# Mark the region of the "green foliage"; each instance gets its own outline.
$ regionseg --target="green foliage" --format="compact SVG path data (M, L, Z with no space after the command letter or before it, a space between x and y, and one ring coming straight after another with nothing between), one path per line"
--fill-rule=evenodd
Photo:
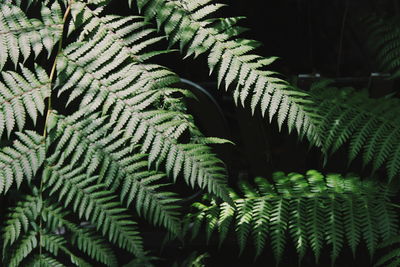
M368 47L371 51L378 71L390 73L392 78L398 78L400 74L400 62L399 58L400 36L399 17L381 17L377 15L369 16L362 19L361 22L368 35Z
M219 87L223 80L226 91L234 82L236 86L233 91L233 97L237 105L240 101L242 106L250 107L253 114L258 106L263 116L267 112L270 122L275 115L280 129L286 120L290 132L295 128L300 136L306 135L311 142L316 145L320 144L320 134L314 124L318 118L314 111L313 102L308 93L292 87L275 72L263 69L276 61L276 57L265 58L251 53L259 45L256 41L237 38L239 34L243 32L243 28L235 25L243 17L221 18L214 18L216 13L223 5L213 3L209 0L199 1L138 0L136 4L147 20L155 19L159 28L163 28L171 45L178 43L183 54L187 57L192 55L197 56L207 52L210 74L215 70L217 74ZM131 6L133 1L129 0Z
M99 246L96 243L102 240L101 238L94 239L90 229L82 229L76 224L65 219L67 213L55 204L50 205L47 201L43 202L41 198L37 193L36 188L34 194L26 196L16 203L15 207L11 208L5 221L5 226L2 231L3 233L3 261L6 266L19 266L22 262L26 262L30 265L35 266L64 266L55 259L58 255L61 252L70 258L71 263L77 266L91 266L76 255L67 247L73 244L67 241L61 234L61 230L64 226L75 235L79 235L78 249L82 250L92 257L109 266L116 266L116 262L115 257L105 242ZM108 253L107 258L103 256L99 256L99 253ZM46 251L49 255L41 253L42 249ZM39 248L40 254L35 250Z
M44 47L50 55L54 46L58 41L62 31L63 23L61 5L56 1L49 7L43 5L41 9L41 14L42 20L34 19L29 19L23 11L18 7L3 1L0 5L0 70L2 70L9 57L16 66L19 61L21 54L25 62L33 51L35 57L37 57Z
M24 129L27 113L35 124L39 113L42 116L45 108L44 99L50 96L50 81L45 71L37 65L35 69L35 74L21 65L21 69L22 75L15 72L2 72L4 83L0 82L0 99L1 103L0 120L0 136L2 136L6 128L7 132L8 138L16 125L19 131Z
M281 172L273 173L274 184L269 183L266 179L258 178L254 180L256 186L251 185L245 181L240 182L241 196L233 192L231 194L234 200L234 206L227 203L218 203L214 200L205 200L204 204L198 202L193 205L198 211L190 214L188 222L197 221L204 221L207 232L218 231L221 243L231 228L236 233L241 253L246 246L247 239L251 236L254 244L256 257L260 255L268 242L273 249L278 264L283 256L285 245L289 236L294 244L301 260L309 247L314 253L317 263L325 244L330 245L332 262L336 261L346 241L355 255L359 242L364 241L372 257L377 247L379 240L385 240L398 233L397 216L393 206L388 202L394 192L388 187L373 181L362 181L357 177L350 175L343 177L338 174L329 174L325 176L318 172L311 170L305 176L295 173L285 174Z
M380 245L380 248L390 248L390 251L382 257L378 259L379 260L375 263L375 267L376 266L396 267L400 266L400 250L399 246L400 242L400 236L395 236Z
M7 193L14 182L18 188L24 180L30 182L44 161L46 152L43 137L32 131L27 131L23 133L17 133L18 139L14 141L12 146L2 148L0 151L0 193Z
M7 138L13 139L15 128L23 132L15 134L19 138L0 150L0 193L8 193L14 183L19 190L22 183L35 193L22 199L8 214L3 233L3 258L6 266L17 266L27 263L34 266L60 265L60 254L68 257L71 265L84 266L90 265L74 253L77 248L95 260L109 266L116 266L118 263L108 242L128 251L143 265L147 262L139 232L128 208L134 208L137 214L156 226L162 226L175 235L180 235L179 207L177 194L165 190L167 185L181 177L192 187L199 187L228 201L225 170L222 162L212 152L207 143L221 143L222 139L204 138L194 124L181 99L190 93L174 86L179 80L178 76L164 67L145 62L153 57L170 51L148 51L150 47L162 39L140 16L101 15L106 1L67 1L63 2L53 1L7 1L1 4L0 23L0 67L5 69L9 58L16 67L21 55L29 64L19 64L17 71L3 71L0 83L0 136L7 130ZM34 124L45 115L44 128L42 135L27 129L27 114ZM79 106L78 110L70 115L62 114L66 107L57 111L51 104L67 98L65 106ZM40 57L43 47L47 49L49 73L35 61ZM31 5L37 5L41 11L41 20L28 18ZM182 144L179 139L184 133L189 135L189 140ZM78 222L70 221L68 211L72 211ZM69 238L62 237L59 229L66 229ZM58 52L52 53L53 48L58 41ZM31 61L35 62L35 71L31 70ZM88 222L88 227L81 227L81 222Z
M323 139L323 150L327 153L332 153L349 141L349 161L353 161L362 150L364 165L372 163L373 171L378 170L384 163L390 180L400 172L400 144L398 141L400 137L399 116L400 112L398 99L392 98L387 98L373 99L369 98L366 92L358 92L348 89L338 89L331 86L328 80L313 85L312 92L316 99L320 100L317 109L322 118L319 127L326 133Z
M230 142L219 138L203 136L186 110L183 98L192 96L189 92L175 87L180 78L168 68L148 62L154 57L172 50L160 48L166 38L171 46L177 45L185 57L207 55L210 74L216 71L219 88L223 82L227 91L231 86L234 102L250 109L253 114L257 109L270 120L276 117L280 130L286 122L289 132L295 129L300 137L306 136L313 145L320 146L325 153L334 152L349 140L351 161L364 149L364 163L373 162L374 171L386 163L390 179L398 174L400 164L398 100L370 100L363 94L332 89L325 82L308 93L294 88L276 73L267 69L277 58L265 58L254 54L257 42L238 37L245 29L236 25L243 17L215 18L222 6L207 0L193 1L145 0L129 1L130 5L136 4L143 15L120 16L107 13L110 0L69 1L65 0L4 0L0 5L0 134L3 142L0 149L0 194L5 195L13 192L18 200L9 207L2 226L2 266L93 266L120 266L116 254L120 248L133 255L132 265L147 266L156 258L147 255L134 217L143 218L153 225L165 228L170 235L181 237L187 227L182 228L181 201L171 186L181 179L190 187L210 194L213 200L194 204L200 211L193 215L192 235L196 236L201 229L202 222L206 222L205 239L210 240L214 232L218 230L221 245L228 235L233 224L241 252L251 235L257 257L270 245L278 261L283 255L288 235L293 240L301 259L310 247L318 260L325 243L331 247L333 262L347 242L354 254L358 245L363 239L372 256L380 240L386 240L398 232L395 213L389 199L392 193L387 186L340 175L323 176L312 170L306 175L276 173L274 185L261 178L255 180L257 187L241 182L242 198L228 190L225 165L212 151L209 145ZM193 255L185 265L201 266L207 254ZM162 28L166 36L159 34Z

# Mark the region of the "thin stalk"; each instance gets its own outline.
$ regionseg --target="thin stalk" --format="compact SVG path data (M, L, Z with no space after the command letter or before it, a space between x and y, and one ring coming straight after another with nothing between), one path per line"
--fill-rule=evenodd
M337 62L337 76L340 76L340 68L342 56L343 48L343 44L345 27L348 13L348 7L349 5L348 0L345 3L345 8L342 21L340 36L339 43L338 55Z
M66 25L66 22L71 11L71 7L73 3L73 0L71 0L68 5L63 17L63 26L60 39L58 45L57 53L53 63L49 77L50 85L50 94L48 98L47 106L47 110L44 127L43 132L43 139L45 143L46 150L47 152L47 145L48 145L46 141L47 133L47 126L48 122L52 109L52 91L53 81L55 77L56 73L57 60L62 49L63 43L64 34ZM39 226L40 224L39 235L39 253L41 256L42 252L42 216L39 216L39 221L40 219ZM40 181L39 195L41 204L43 204L43 180Z

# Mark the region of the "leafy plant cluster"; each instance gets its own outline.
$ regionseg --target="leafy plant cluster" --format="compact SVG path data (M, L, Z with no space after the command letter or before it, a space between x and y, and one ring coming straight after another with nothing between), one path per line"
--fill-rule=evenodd
M351 161L363 150L365 164L372 162L374 169L379 169L385 162L390 180L398 175L400 163L397 99L372 100L361 93L333 89L326 83L320 83L310 93L292 86L277 73L268 69L275 57L265 58L252 52L259 45L256 41L239 38L244 29L237 25L242 17L221 18L217 16L222 5L209 0L129 0L131 16L109 14L108 6L112 0L8 0L0 2L0 136L3 142L0 151L0 194L9 197L12 193L19 199L10 205L2 223L2 266L70 266L96 266L100 263L109 266L121 266L117 254L122 251L132 254L136 265L151 265L152 253L146 251L136 220L143 219L182 239L186 228L182 223L182 202L172 186L180 180L191 188L200 189L218 199L206 204L195 204L201 210L195 217L195 236L203 219L207 222L206 234L209 238L213 230L218 229L222 241L234 224L242 251L250 233L259 256L269 239L278 261L282 255L287 233L291 235L301 258L308 244L318 260L324 242L332 246L332 259L336 258L346 242L354 253L359 242L363 239L372 255L380 242L398 233L395 210L389 202L393 193L388 186L337 175L324 176L312 170L306 175L275 173L274 183L256 178L257 188L242 182L243 197L234 194L228 185L225 165L213 152L210 145L230 142L219 138L203 136L185 107L184 97L192 97L191 92L176 87L179 77L168 68L152 63L153 57L171 52L170 47L177 47L184 57L206 55L210 73L216 72L218 84L230 92L235 102L278 123L279 129L286 127L289 132L296 131L300 138L306 137L311 145L319 147L327 156L349 141ZM166 38L170 45L163 50L158 50Z
M208 196L203 202L194 203L193 207L197 210L188 216L188 227L193 224L192 234L197 235L200 227L204 222L207 239L211 238L214 231L218 231L221 244L225 239L231 228L235 231L241 253L246 247L246 243L251 235L254 244L256 257L260 256L266 245L270 244L278 263L282 258L287 240L290 235L301 261L308 248L312 250L318 263L324 244L328 244L331 250L331 258L334 263L345 243L350 247L354 256L358 245L361 241L365 242L372 257L380 240L387 240L398 232L397 214L389 199L394 193L388 186L372 181L362 181L357 177L350 175L344 177L338 174L329 174L325 177L319 171L309 170L305 176L297 173L285 174L281 171L273 174L273 184L260 177L254 179L255 187L247 181L243 181L238 184L242 193L230 192L235 205L225 202L219 203Z

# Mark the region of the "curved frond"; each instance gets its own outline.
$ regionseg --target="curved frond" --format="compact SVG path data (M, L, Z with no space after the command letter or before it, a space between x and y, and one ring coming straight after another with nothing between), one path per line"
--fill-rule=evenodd
M34 231L29 231L28 233L23 236L21 240L14 245L14 250L10 257L9 261L7 266L13 267L17 267L38 245L37 233Z
M208 51L208 62L210 73L216 70L219 86L224 81L226 91L233 83L237 84L233 92L234 101L250 108L254 112L258 106L263 116L267 113L270 120L276 115L280 128L286 120L290 129L296 128L300 136L306 135L313 144L320 145L318 128L316 128L315 120L319 116L313 112L313 103L308 93L294 88L281 78L274 72L263 69L277 59L275 57L265 58L251 53L258 46L256 41L236 38L244 30L234 25L239 18L208 19L224 5L211 3L210 1L193 1L139 0L136 5L148 20L155 19L158 26L163 28L171 45L179 42L181 51L188 56L193 54L197 56Z
M63 267L65 266L56 259L55 259L49 255L45 254L42 254L35 256L32 260L28 262L27 266L32 267Z
M153 104L159 99L161 90L154 88L147 82L147 78L141 79L141 69L133 63L127 65L121 64L129 59L108 35L83 44L73 44L65 50L58 65L59 77L58 82L61 86L60 92L72 89L70 100L85 93L81 105L89 105L93 108L101 107L103 113L111 113L111 121L116 121L115 130L118 131L124 129L124 136L130 137L133 144L143 144L141 148L142 153L149 153L149 163L165 164L167 173L175 179L182 173L186 182L193 187L197 184L200 188L206 188L211 192L222 198L228 199L225 177L225 171L220 160L213 154L208 146L200 144L179 144L177 139L189 126L188 121L181 112L158 109ZM120 66L120 70L112 75L107 76L108 72ZM97 57L98 53L102 54L101 58ZM104 63L111 59L110 63ZM150 86L147 90L146 85Z
M378 260L375 264L374 266L385 266L396 267L400 266L400 246L399 248L400 240L400 236L394 236L380 245L380 248L386 248L391 247L391 250L386 254L380 258Z
M11 246L17 241L22 234L27 233L30 227L30 223L36 219L40 213L42 204L40 200L36 197L27 195L23 201L19 201L15 207L11 208L5 220L5 224L2 230L3 256L6 247Z
M370 15L361 18L360 22L368 35L367 46L372 53L375 65L379 71L388 73L393 78L398 78L400 74L400 63L399 59L400 55L398 51L400 44L400 30L398 17L381 17L377 15Z

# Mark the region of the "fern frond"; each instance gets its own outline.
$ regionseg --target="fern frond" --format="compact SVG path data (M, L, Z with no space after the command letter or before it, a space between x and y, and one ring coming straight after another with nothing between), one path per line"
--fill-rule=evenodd
M240 254L242 253L246 245L247 239L249 235L251 227L254 200L250 199L248 200L244 199L240 199L236 201L235 202L237 206L237 220L235 230L237 232L238 242L240 250Z
M78 257L74 254L67 248L66 247L66 242L64 238L58 235L52 234L42 234L41 237L40 242L41 240L41 246L47 251L57 257L58 256L58 252L61 251L69 257L71 262L72 263L77 266L82 267L88 267L92 266L79 257Z
M301 262L305 255L307 250L307 247L309 243L308 238L309 240L308 231L308 219L306 207L307 207L306 198L301 198L292 201L292 203L289 226L289 231L291 235L297 251L299 258L299 262Z
M27 113L35 125L39 113L42 116L45 108L44 99L50 96L50 81L45 71L38 65L35 66L35 74L21 65L21 69L22 75L15 72L8 71L1 73L3 78L4 83L0 81L0 138L6 129L8 138L16 126L20 131L24 129Z
M346 177L336 174L323 175L316 171L310 170L306 176L294 173L286 175L280 171L273 175L274 184L270 184L267 180L260 178L255 179L256 187L242 182L240 185L243 196L234 200L235 205L229 213L225 212L227 203L217 204L213 202L195 203L193 206L201 211L188 216L205 223L207 228L215 228L214 222L222 223L218 218L235 221L234 226L237 234L240 251L242 251L250 232L252 233L256 257L261 254L268 238L278 264L283 254L286 242L289 235L291 236L301 259L309 247L313 252L318 263L324 245L330 245L332 262L337 258L345 242L349 242L354 254L362 236L371 254L374 253L378 240L385 240L389 235L394 235L398 232L397 219L394 208L389 202L390 188L370 181L362 181L358 178L350 175ZM378 217L384 227L376 223ZM223 231L224 236L227 230ZM214 211L218 208L219 212Z
M370 15L361 18L362 27L365 28L367 34L368 34L366 43L369 49L372 53L375 64L378 68L379 71L391 74L392 78L397 78L399 75L400 65L398 48L400 47L400 34L399 19L396 17L381 17L377 15Z
M3 256L6 247L11 246L18 240L21 234L27 233L30 227L30 223L36 220L40 213L42 204L40 200L36 197L28 195L24 197L23 201L19 201L15 207L11 209L9 213L5 220L5 225L2 230Z
M106 183L107 187L111 186L112 190L120 189L121 200L127 203L128 206L133 203L138 214L143 216L155 225L162 225L172 232L176 234L180 233L180 225L176 202L178 200L173 193L163 191L165 175L159 172L150 171L146 168L149 164L146 159L146 155L133 153L133 151L128 138L123 136L123 132L114 132L113 124L105 121L106 117L100 117L96 114L81 118L86 111L82 111L65 118L61 116L58 117L58 122L56 128L57 133L60 137L55 150L64 152L60 155L54 154L52 160L59 158L61 164L64 159L71 158L71 166L76 166L85 171L87 175L99 174L97 181Z
M115 255L112 249L108 246L106 241L103 237L96 234L91 229L87 229L79 227L75 224L65 218L68 213L64 212L62 208L57 206L58 205L46 205L43 210L42 215L46 223L47 227L53 231L55 231L61 227L65 227L68 231L72 233L72 237L71 244L76 246L80 250L95 260L100 262L108 266L117 266L117 260Z
M151 37L151 35L155 30L147 27L148 23L144 22L142 17L134 16L119 16L113 15L101 16L97 10L93 10L88 7L87 4L80 2L72 3L72 15L76 26L83 25L79 38L80 41L89 40L97 35L110 35L110 36L123 52L125 54L132 58L133 62L143 62L157 55L170 52L168 50L164 51L153 51L146 53L140 53L147 47L160 41L164 37Z
M57 1L54 1L50 8L42 4L41 13L43 21L36 19L28 19L24 12L17 6L4 2L0 4L0 70L2 70L9 57L14 64L16 66L19 61L21 53L24 61L30 56L33 51L35 57L37 57L44 47L50 55L53 48L61 36L63 23L61 8Z
M51 188L51 194L57 193L60 200L63 200L64 207L71 206L74 211L78 213L79 217L90 221L97 229L101 231L103 235L108 237L109 241L114 243L139 257L144 255L141 239L137 232L136 225L126 213L126 209L122 208L113 193L107 189L105 185L100 183L94 183L98 177L87 177L83 168L77 168L70 165L63 167L63 162L61 161L54 165L45 167L43 180L47 188ZM75 170L71 171L72 167Z
M2 148L0 151L0 193L5 193L9 190L13 183L16 183L17 189L24 180L30 182L36 174L36 173L41 166L45 158L45 145L43 141L43 137L32 131L26 131L23 133L17 133L18 139L14 141L11 146Z
M339 90L322 81L313 85L312 92L313 96L320 103L317 108L317 112L321 114L324 118L320 123L320 128L324 130L327 134L322 138L323 147L325 152L333 153L346 142L349 142L349 157L351 162L362 151L364 165L372 163L373 170L378 170L384 163L390 180L399 173L400 157L397 152L400 150L400 126L399 128L400 116L399 101L396 99L389 99L385 98L377 99L372 99L367 96L365 92L356 92L348 90Z
M250 40L234 39L242 30L234 26L236 18L221 19L226 23L222 23L218 20L208 18L224 5L210 3L209 1L201 1L194 4L190 1L142 0L137 2L138 9L143 13L147 20L155 19L159 28L163 27L172 46L179 41L181 49L186 56L203 54L208 51L208 63L211 73L216 69L219 85L224 81L226 91L232 83L236 83L233 96L236 103L251 108L252 112L258 107L263 115L267 113L270 120L277 114L279 127L287 120L289 129L296 128L300 136L306 135L312 143L319 145L319 133L314 120L319 116L312 111L313 104L309 94L291 87L286 81L277 77L276 73L262 69L271 64L276 58L264 58L250 53L255 49L256 43Z
M136 80L141 74L140 69L133 63L123 67L122 63L129 59L126 55L120 51L111 38L107 36L101 39L96 39L87 43L72 45L66 49L58 64L60 92L68 90L73 86L70 100L86 92L81 105L91 104L92 108L102 107L103 113L110 112L112 121L116 121L115 131L124 129L124 136L132 137L133 144L142 143L142 153L149 153L149 162L158 164L165 162L167 172L175 179L182 173L186 182L193 187L197 185L223 198L228 199L227 193L224 169L220 160L215 157L207 146L199 144L178 144L177 139L187 123L180 112L169 111L157 109L153 110L145 110L157 100L160 92L157 88L153 89L150 84L149 91L142 87L149 83L144 79ZM105 76L111 70L119 66L123 68L109 77ZM112 58L115 60L108 64L101 64ZM102 58L97 57L97 53L102 53ZM97 51L97 47L101 47L101 51ZM92 52L86 53L92 48Z
M25 259L30 266L64 266L55 259L63 259L66 257L59 257L60 252L69 258L72 264L76 266L91 266L84 260L73 253L68 247L76 247L87 255L98 261L103 263L107 266L117 266L117 261L113 251L107 244L106 240L102 237L94 233L93 229L83 226L79 226L75 223L65 218L74 218L67 211L57 204L51 204L52 200L43 200L37 188L33 188L33 194L26 196L17 203L13 208L9 209L8 215L3 230L3 260L6 266L19 266ZM42 253L42 250L47 252L53 256ZM64 235L65 230L72 235ZM108 224L107 218L103 223ZM112 216L118 216L115 212ZM122 221L125 217L119 217Z
M17 267L38 245L37 234L34 230L30 231L25 235L22 238L19 242L14 245L14 250L8 262L8 266L13 267Z

